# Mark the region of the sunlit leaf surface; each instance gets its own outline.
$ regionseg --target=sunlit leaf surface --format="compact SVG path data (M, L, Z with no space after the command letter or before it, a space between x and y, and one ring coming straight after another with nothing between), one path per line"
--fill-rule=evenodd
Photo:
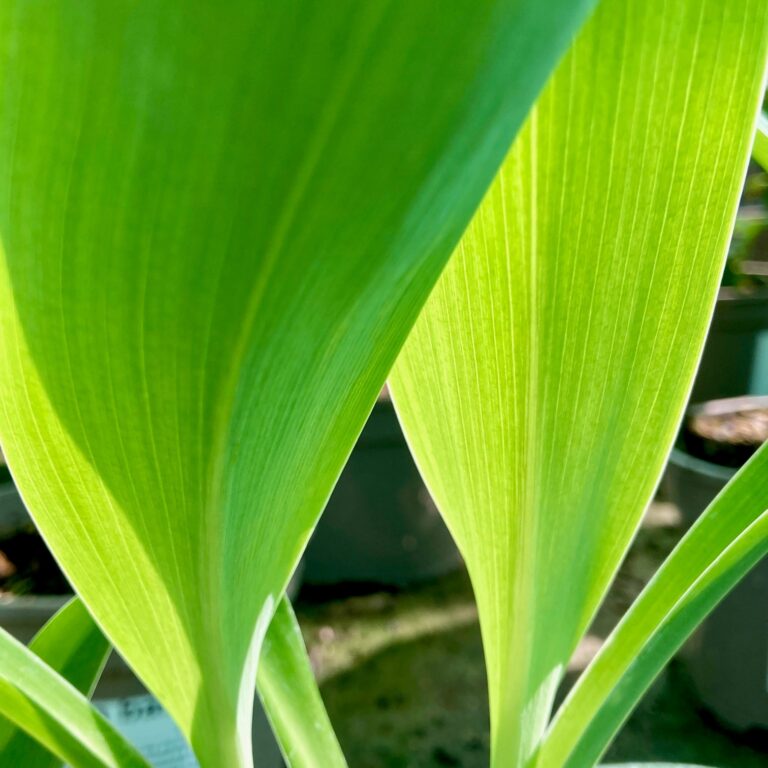
M768 6L763 0L604 0L549 83L411 335L390 382L395 402L418 464L467 561L478 600L489 678L494 766L502 768L530 764L547 723L554 694L569 659L614 575L657 483L684 407L713 307L753 133L765 64Z
M411 0L407 2L210 0L7 0L0 5L0 372L0 441L34 519L87 606L126 659L177 720L205 767L249 765L251 711L259 647L283 589L410 326L539 90L591 4L590 0Z

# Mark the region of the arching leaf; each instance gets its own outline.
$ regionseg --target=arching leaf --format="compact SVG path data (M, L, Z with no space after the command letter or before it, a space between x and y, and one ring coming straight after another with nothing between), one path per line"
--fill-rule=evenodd
M489 678L493 765L503 768L530 764L546 727L555 692L570 657L606 591L654 491L681 418L713 308L762 93L768 33L768 6L761 0L681 0L603 0L550 81L407 342L390 383L395 403L417 462L466 559L478 601Z

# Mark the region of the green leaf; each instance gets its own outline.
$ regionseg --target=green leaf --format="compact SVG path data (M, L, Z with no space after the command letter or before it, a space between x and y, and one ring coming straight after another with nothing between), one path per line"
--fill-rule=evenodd
M258 690L288 768L346 768L346 762L323 704L306 651L300 628L289 602L285 596L280 602L266 636L260 660L257 678Z
M665 562L584 672L557 713L542 747L537 766L543 768L591 765L607 747L616 732L656 675L710 610L768 551L768 459L767 445L735 476L687 534Z
M663 468L685 404L713 308L752 137L765 66L768 7L762 0L683 0L604 0L550 81L409 338L390 383L402 424L421 470L466 559L478 601L488 671L494 766L506 768L529 764L547 725L555 692L570 657L591 620L635 532Z
M124 738L90 703L85 696L55 672L36 655L0 628L0 714L22 729L31 737L74 768L149 768L148 764ZM3 763L11 765L5 762L6 754L2 753ZM28 766L27 762L12 764ZM78 675L82 683L85 677Z
M111 649L109 644L81 602L75 598L62 607L40 630L29 644L29 649L53 670L57 672L77 690L88 697L92 694ZM61 760L7 720L0 718L0 763L27 768L53 768L61 765ZM45 710L36 706L32 700L28 700L28 705L36 709L35 719L46 720Z
M764 169L768 171L768 117L765 113L761 113L758 120L752 153L754 158Z
M0 5L0 326L0 442L35 521L88 608L126 660L177 721L204 767L249 765L251 712L259 649L276 605L399 347L545 79L591 5L591 0L458 0L447 5L428 0L317 3L306 0L191 0L7 0Z

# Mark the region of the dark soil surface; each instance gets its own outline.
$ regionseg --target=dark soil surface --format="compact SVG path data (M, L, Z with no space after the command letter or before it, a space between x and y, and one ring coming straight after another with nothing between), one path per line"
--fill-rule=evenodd
M761 445L768 437L768 407L759 409L743 410L728 414L704 414L693 417L689 423L689 430L703 438L714 442L755 447Z
M768 438L768 408L755 408L720 414L706 413L694 414L687 419L683 433L684 445L691 455L720 465L738 468L744 464L750 457Z
M466 573L458 573L424 586L402 592L380 591L353 597L313 593L300 594L296 609L329 712L353 768L487 768L489 753L487 692L481 642L474 599ZM700 706L682 667L674 661L655 683L609 749L605 762L652 761L668 760L724 768L766 768L768 764L768 733L734 733L720 727ZM598 617L570 663L564 687L572 684L600 646L605 637L679 539L682 529L678 509L669 503L653 504L635 543Z

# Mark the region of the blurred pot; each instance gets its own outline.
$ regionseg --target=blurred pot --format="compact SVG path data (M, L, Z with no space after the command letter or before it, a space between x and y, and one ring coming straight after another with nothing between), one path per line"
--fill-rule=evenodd
M3 455L0 450L0 536L3 536L29 522L29 517L12 480Z
M385 389L377 401L323 514L305 554L305 582L317 584L352 582L404 586L444 575L461 567L460 555L416 468L399 425L393 406Z
M710 330L705 345L700 365L694 383L690 401L696 403L747 394L768 394L768 289L762 289L747 293L732 287L722 287L719 292Z
M725 467L690 455L683 448L676 446L671 452L665 475L666 489L671 501L675 503L680 511L686 526L692 525L701 513L735 474L737 470L729 467Z
M756 566L707 618L681 651L680 657L703 704L724 724L735 729L768 728L768 559ZM738 470L692 456L679 446L672 451L667 470L666 483L670 500L677 504L687 525L691 525ZM740 398L706 404L715 411L730 407L744 408L751 400L764 407L765 398Z

